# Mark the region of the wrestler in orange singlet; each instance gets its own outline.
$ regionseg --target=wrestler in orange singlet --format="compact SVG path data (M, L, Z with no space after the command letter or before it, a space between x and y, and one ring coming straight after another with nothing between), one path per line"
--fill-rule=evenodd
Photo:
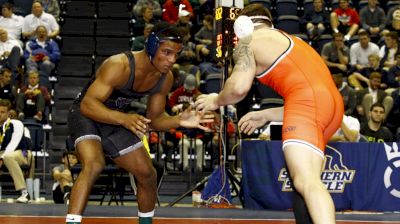
M344 108L342 98L333 81L330 73L323 60L314 49L300 39L273 28L269 11L260 4L250 4L243 9L236 21L234 26L236 34L239 38L239 43L234 52L235 65L232 73L219 94L200 95L195 102L196 110L204 111L215 110L221 106L237 103L246 96L252 85L255 77L262 83L270 86L284 98L284 107L268 109L246 113L239 121L239 130L249 135L269 121L283 121L283 151L286 163L295 189L298 193L300 200L305 203L306 207L296 207L296 199L293 204L297 223L305 223L298 218L308 212L314 224L335 224L335 209L332 199L320 178L323 165L325 144L339 127L342 121Z

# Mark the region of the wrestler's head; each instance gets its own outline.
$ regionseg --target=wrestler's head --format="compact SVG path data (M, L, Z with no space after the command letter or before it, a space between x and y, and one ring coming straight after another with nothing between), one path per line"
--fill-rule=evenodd
M183 45L181 44L183 39L178 28L170 25L166 23L160 23L155 25L152 31L146 40L145 47L146 52L150 60L154 67L162 73L167 73L171 69L173 65L176 61L179 53L182 49Z
M270 11L261 4L257 3L253 4L250 4L243 9L240 13L238 18L236 20L234 25L234 29L236 36L240 39L248 36L253 33L254 27L255 27L259 25L265 24L269 27L273 27L272 18Z

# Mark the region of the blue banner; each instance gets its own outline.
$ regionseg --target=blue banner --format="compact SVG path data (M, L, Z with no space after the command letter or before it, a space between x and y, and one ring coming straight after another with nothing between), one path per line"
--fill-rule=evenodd
M331 194L337 210L357 210L380 211L400 211L400 151L397 143L333 143L326 147L325 163L324 170L321 175L321 179ZM244 207L252 209L270 209L285 210L292 208L292 188L290 179L285 166L282 150L282 143L278 141L244 140L242 144L242 188L244 199Z

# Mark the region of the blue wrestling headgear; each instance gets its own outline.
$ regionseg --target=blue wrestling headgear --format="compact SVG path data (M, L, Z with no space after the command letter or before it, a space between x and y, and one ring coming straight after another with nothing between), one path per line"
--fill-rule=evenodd
M145 45L145 49L151 61L154 57L156 53L160 43L170 40L178 43L182 43L182 37L176 32L172 30L177 28L169 27L168 27L155 32L153 31L150 33L146 40ZM172 31L170 32L165 32L167 31Z

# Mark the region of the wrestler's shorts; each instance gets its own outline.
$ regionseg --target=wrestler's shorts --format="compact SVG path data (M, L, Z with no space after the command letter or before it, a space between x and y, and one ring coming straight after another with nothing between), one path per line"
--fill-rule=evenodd
M115 158L119 156L124 155L141 147L143 147L142 141L133 133L129 130L121 126L117 125L112 125L96 122L88 118L81 114L80 109L78 104L74 104L70 109L68 116L68 127L71 138L75 146L80 142L88 139L101 141L104 153L112 158Z
M282 131L283 148L288 145L293 144L300 144L308 147L322 157L324 157L324 152L326 144L340 126L343 119L344 106L342 97L337 89L319 88L299 93L295 93L289 97L285 97L284 110L284 117Z

